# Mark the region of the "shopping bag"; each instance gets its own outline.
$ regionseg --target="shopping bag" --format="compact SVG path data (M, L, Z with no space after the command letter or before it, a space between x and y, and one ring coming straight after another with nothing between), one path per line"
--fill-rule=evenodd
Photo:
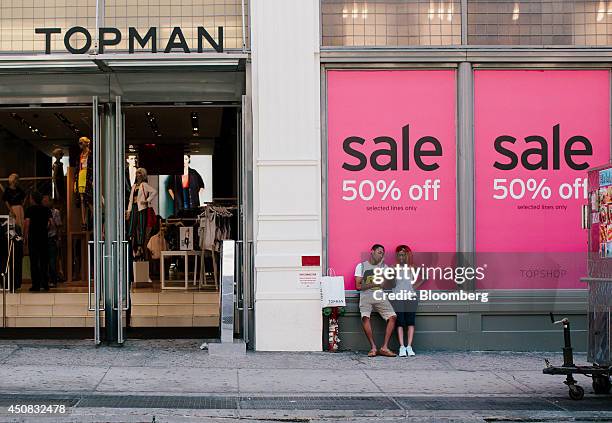
M344 285L344 276L320 276L321 298L321 308L332 307L342 307L346 305Z
M133 262L134 278L134 282L146 282L150 283L152 282L149 276L149 261L139 261Z

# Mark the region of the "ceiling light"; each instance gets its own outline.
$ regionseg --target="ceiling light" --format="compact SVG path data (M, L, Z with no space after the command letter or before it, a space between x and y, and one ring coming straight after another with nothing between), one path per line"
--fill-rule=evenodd
M146 112L147 117L148 115L149 126L155 136L159 137L163 136L162 135L159 129L156 117L150 112Z
M198 112L191 112L191 118L192 132L192 136L199 136L199 116Z
M518 2L515 2L514 5L512 19L513 21L517 21L519 19L520 11L520 7Z
M81 130L72 122L61 113L57 112L59 113L54 113L54 116L65 126L73 132L76 136L80 136L81 134Z
M14 119L22 126L26 128L32 132L32 134L36 135L42 138L46 138L46 135L44 134L37 128L32 125L20 115L14 112L13 112L9 115Z

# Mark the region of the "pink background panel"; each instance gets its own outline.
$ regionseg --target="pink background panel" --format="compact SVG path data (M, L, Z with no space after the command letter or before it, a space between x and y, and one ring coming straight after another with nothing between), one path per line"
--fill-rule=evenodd
M608 162L610 154L609 127L609 72L604 70L483 70L474 72L475 94L475 140L476 250L483 252L542 252L541 259L531 258L521 262L519 256L499 257L486 280L480 283L480 287L504 289L521 288L585 288L578 279L586 274L586 263L582 254L568 255L576 260L566 265L566 277L559 279L517 277L518 269L547 269L561 266L554 253L581 253L587 250L587 232L580 228L580 205L586 202L584 198L563 200L559 197L558 188L563 183L573 183L576 178L586 178L588 172L574 170L567 166L563 157L565 142L574 135L582 135L589 139L593 148L592 156L574 156L577 162L587 161L590 167ZM514 170L504 171L492 167L496 160L506 164L509 160L494 150L494 140L501 135L510 135L517 139L515 145L503 144L519 155L527 148L536 147L538 143L532 143L527 147L524 138L530 135L541 135L547 140L549 149L549 169L528 171L519 164ZM493 182L495 178L547 179L546 183L552 190L552 197L546 201L541 198L531 199L531 192L521 200L512 199L498 200L493 198ZM552 159L553 126L560 124L560 170L552 170ZM567 210L519 210L517 205L536 205L567 206Z
M354 289L354 270L357 263L366 259L373 243L383 244L387 251L385 262L394 263L394 249L399 244L408 244L414 251L429 252L453 252L456 247L456 202L455 103L456 91L455 72L451 70L429 71L331 71L327 72L328 92L328 248L329 265L339 275L344 275L346 289ZM380 136L392 137L398 144L399 165L397 171L374 171L369 164L363 171L353 172L341 168L344 161L353 164L358 161L345 153L342 147L343 141L352 135L366 139L366 145L357 147L368 156L374 149L373 138ZM383 201L378 195L372 201L344 201L342 188L344 179L382 181L390 184L393 179L402 190L402 199L394 202L390 197ZM424 163L437 162L440 166L437 170L429 172L419 169L414 162L413 149L417 140L424 136L434 136L442 145L443 157L424 157ZM412 201L407 197L408 186L422 184L427 180L439 179L441 183L437 201ZM410 171L401 170L402 127L410 124ZM366 211L368 206L416 206L416 211Z

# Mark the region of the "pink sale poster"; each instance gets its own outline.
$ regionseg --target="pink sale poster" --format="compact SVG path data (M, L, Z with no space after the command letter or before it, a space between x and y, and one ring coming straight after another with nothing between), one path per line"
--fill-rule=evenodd
M395 246L406 243L415 253L425 253L428 258L428 265L435 265L445 261L456 248L456 132L455 119L456 79L454 70L350 71L337 70L327 72L328 132L328 177L327 182L328 206L328 252L329 266L338 275L344 276L346 289L355 289L354 270L357 263L366 260L371 246L377 242L386 248L385 262L390 265L395 263ZM441 285L424 285L424 288L447 288ZM448 288L454 289L454 282Z
M485 289L560 289L587 288L579 279L586 276L587 231L581 228L581 205L587 202L587 169L608 162L610 157L609 71L605 70L476 70L474 74L475 195L476 245L479 263L488 265L487 276L477 287Z

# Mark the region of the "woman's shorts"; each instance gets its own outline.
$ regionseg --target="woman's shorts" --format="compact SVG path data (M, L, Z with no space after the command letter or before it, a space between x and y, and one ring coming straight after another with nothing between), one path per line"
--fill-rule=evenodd
M413 326L415 325L415 321L416 313L414 312L396 312L397 316L396 326L400 327Z

